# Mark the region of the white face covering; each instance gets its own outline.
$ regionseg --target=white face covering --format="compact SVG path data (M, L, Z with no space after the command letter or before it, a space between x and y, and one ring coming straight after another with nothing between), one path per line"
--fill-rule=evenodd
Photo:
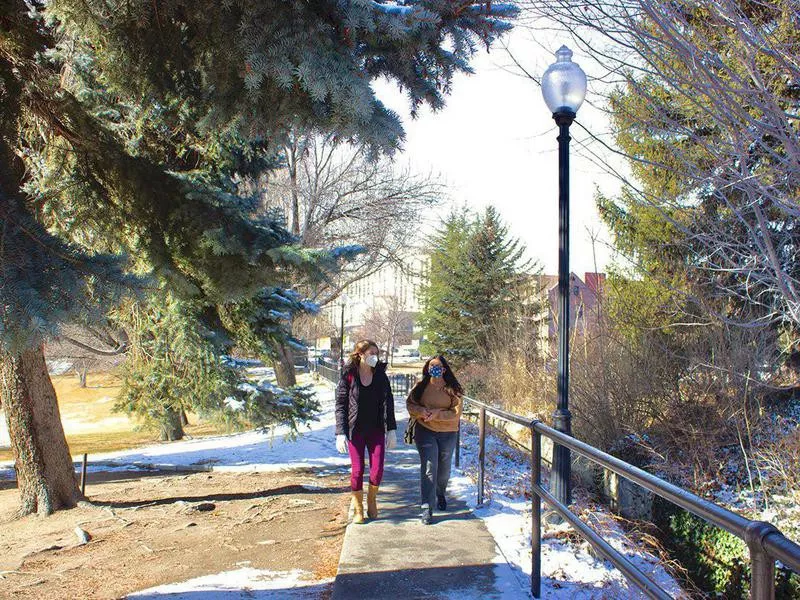
M376 355L369 355L364 357L364 360L367 365L374 368L377 365L378 361L378 356Z

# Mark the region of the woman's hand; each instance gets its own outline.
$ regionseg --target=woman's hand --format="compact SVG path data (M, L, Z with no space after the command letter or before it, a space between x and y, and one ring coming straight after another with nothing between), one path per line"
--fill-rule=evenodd
M386 432L385 439L385 445L387 450L391 450L395 448L397 444L396 437L396 430L390 430Z
M424 422L428 422L435 419L439 411L437 410L425 409L421 419Z
M348 453L348 449L347 438L344 434L338 434L336 437L336 447L338 452L344 454Z

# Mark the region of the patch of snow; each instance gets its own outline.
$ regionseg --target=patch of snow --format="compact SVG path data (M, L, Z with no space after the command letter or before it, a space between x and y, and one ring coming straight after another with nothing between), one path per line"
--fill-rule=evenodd
M251 472L256 471L271 472L299 468L327 467L332 468L349 467L349 456L336 453L335 434L334 391L330 385L323 382L314 387L321 406L317 421L310 422L295 442L285 438L289 431L287 426L277 427L271 434L254 431L160 443L143 447L89 456L89 471L129 470L162 467L175 469L205 467L211 464L210 470L232 472ZM0 462L0 478L14 478L13 462ZM76 455L72 458L78 462L82 457Z
M414 10L414 6L406 6L396 3L372 2L373 6L378 10L386 14L397 16L407 16Z
M0 408L0 448L6 448L10 447L10 437L8 431L5 417L3 412ZM0 464L0 478L2 478L2 464Z
M320 597L321 593L330 587L332 579L312 580L313 574L297 569L286 572L267 571L248 567L196 578L183 582L164 585L129 594L126 598L140 600L157 600L167 598L171 600L196 600L199 596L206 600L238 600L307 599Z
M158 444L142 448L92 456L93 469L128 469L151 465L160 467L209 469L216 471L271 471L309 467L327 467L326 472L349 470L349 456L336 453L335 436L334 391L329 383L321 382L315 388L321 408L318 420L311 423L295 442L285 439L286 428L278 428L272 435L250 432ZM530 590L531 560L531 505L529 495L530 468L528 455L517 451L492 435L487 436L486 456L487 476L485 485L486 497L483 507L476 507L477 489L474 479L477 469L477 426L464 421L461 440L461 468L453 470L449 492L466 500L477 516L484 520L497 545L496 572L500 589ZM580 600L608 598L633 599L643 597L609 562L594 557L586 543L574 543L559 530L549 530L542 542L542 598ZM300 572L276 573L246 568L143 591L129 597L152 599L167 596L172 600L195 598L202 592L202 598L232 600L236 598L304 598L303 594L320 592L320 582L305 582ZM630 540L608 512L577 494L574 509L630 560L676 598L683 595L678 584L653 557ZM13 477L13 469L10 463L0 466L0 477ZM403 402L396 404L398 420L404 412ZM414 447L401 447L395 451L416 453ZM408 468L417 470L417 466L411 463Z
M249 368L263 366L263 362L258 359L253 359L232 357L228 355L221 355L221 361L222 363L232 368Z
M229 396L224 399L224 403L230 410L238 412L243 410L245 406L245 401L237 399L233 397Z
M499 564L507 561L512 567L512 574L524 589L530 589L531 565L531 501L529 497L530 468L529 456L512 448L495 436L487 433L485 494L484 505L477 508L477 487L474 479L477 474L478 428L473 424L465 421L462 425L460 469L453 469L450 485L452 492L466 501L477 516L484 520L497 545ZM550 531L543 535L541 561L541 598L583 600L613 598L637 599L646 597L609 562L594 556L586 542L575 543L560 540L557 536L570 530L566 523L561 530ZM572 509L590 523L614 547L625 555L633 564L676 598L686 597L676 580L660 565L657 559L630 540L608 512L576 494Z
M71 361L64 359L60 359L56 360L46 360L47 369L50 375L62 375L69 372L72 368L73 364Z
M267 378L274 379L275 375L274 368L263 366L258 367L251 367L246 369L245 371L248 377L257 378Z

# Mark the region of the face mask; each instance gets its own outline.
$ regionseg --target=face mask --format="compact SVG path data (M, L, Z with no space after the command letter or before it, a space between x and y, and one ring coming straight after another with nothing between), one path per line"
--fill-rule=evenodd
M363 358L366 364L370 367L374 367L377 365L378 361L378 357L375 355L370 355Z
M438 366L433 366L429 368L429 374L434 378L438 378L442 376L443 374L443 367L436 365Z

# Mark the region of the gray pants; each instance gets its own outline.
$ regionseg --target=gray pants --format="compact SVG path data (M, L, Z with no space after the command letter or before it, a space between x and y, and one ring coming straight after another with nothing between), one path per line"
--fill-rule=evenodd
M431 512L436 503L436 496L444 496L450 476L452 459L457 439L457 432L435 432L424 427L421 423L417 423L415 430L415 442L420 457L421 507Z

